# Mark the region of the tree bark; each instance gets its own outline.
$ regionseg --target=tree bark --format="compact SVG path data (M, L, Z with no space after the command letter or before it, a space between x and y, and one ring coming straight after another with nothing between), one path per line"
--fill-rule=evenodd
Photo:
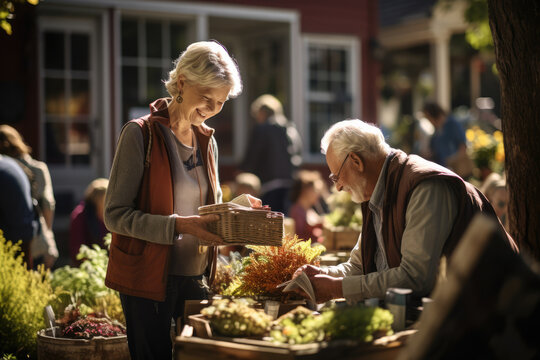
M501 112L506 161L507 183L509 191L509 205L508 209L510 232L522 250L530 253L536 260L540 261L540 58L540 0L488 0L489 20L494 42L497 68L500 76L501 92Z

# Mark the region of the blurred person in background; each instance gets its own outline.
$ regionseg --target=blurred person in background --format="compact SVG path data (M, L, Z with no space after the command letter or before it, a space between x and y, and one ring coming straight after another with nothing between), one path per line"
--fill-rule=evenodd
M208 286L204 283L213 281L217 256L215 245L223 245L223 239L207 230L206 223L218 221L219 215L198 215L198 207L222 202L222 194L218 174L218 150L213 129L206 125L205 121L220 113L226 102L242 93L242 85L238 67L225 48L216 41L201 41L189 45L176 61L164 84L170 97L157 99L150 104L150 114L129 122L123 127L117 144L105 200L105 224L112 233L108 267L105 284L119 292L126 321L129 350L132 359L172 359L171 320L178 321L178 328L182 327L185 300L202 300L208 297Z
M39 224L36 218L33 207L30 187L30 183L26 175L14 159L0 154L0 192L1 196L0 207L0 229L3 233L5 239L14 243L22 240L22 251L24 254L24 260L30 270L33 266L30 245L38 230Z
M50 173L47 164L32 158L31 153L32 149L25 143L23 138L19 132L14 128L8 125L0 125L0 154L7 155L15 159L29 179L31 188L31 195L34 200L34 210L38 216L39 224L39 228L35 238L32 240L31 247L34 267L42 263L48 268L52 267L59 255L54 235L52 230L55 207L55 201Z
M104 178L97 178L90 183L87 187L84 194L84 200L79 203L72 212L70 218L69 248L72 264L76 266L80 265L81 261L76 258L82 244L91 247L96 244L105 249L104 238L108 231L107 230L104 223L104 204L105 196L108 184L108 179Z
M505 227L507 231L509 231L508 214L508 204L509 198L508 191L506 182L505 178L497 173L493 172L486 178L482 185L481 190L489 200L501 222Z
M255 174L244 172L236 175L234 183L234 197L244 194L248 194L258 198L260 197L261 185L260 179Z
M288 212L288 216L294 220L295 224L295 231L299 238L306 240L311 239L312 243L323 241L322 234L322 218L313 208L321 203L321 199L324 189L324 183L320 174L318 171L300 170L296 175L290 193L290 199L292 204Z
M257 98L251 105L251 114L256 123L251 132L243 161L240 166L243 171L250 172L258 176L262 184L261 189L261 199L264 205L269 205L273 211L285 212L288 208L287 199L289 190L292 184L293 173L302 161L301 156L302 142L297 130L284 115L282 104L274 95L264 94Z
M467 153L466 135L462 126L453 116L446 113L439 104L432 102L426 102L423 107L422 111L425 117L430 121L434 128L434 131L430 141L431 160L445 167L449 168L465 179L472 176L473 164Z

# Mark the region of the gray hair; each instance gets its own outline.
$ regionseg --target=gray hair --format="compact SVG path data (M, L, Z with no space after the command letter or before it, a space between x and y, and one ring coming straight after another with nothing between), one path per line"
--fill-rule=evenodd
M330 145L338 156L347 153L352 152L372 157L386 155L390 152L390 146L386 143L381 130L377 127L357 119L345 120L337 123L327 130L321 141L321 152L325 155Z
M174 98L179 94L178 85L178 80L179 76L183 75L188 83L213 88L225 86L232 86L229 94L229 98L237 97L242 91L242 83L238 68L235 62L222 45L213 41L202 41L191 44L187 48L174 63L175 67L169 73L169 79L164 82L168 93Z

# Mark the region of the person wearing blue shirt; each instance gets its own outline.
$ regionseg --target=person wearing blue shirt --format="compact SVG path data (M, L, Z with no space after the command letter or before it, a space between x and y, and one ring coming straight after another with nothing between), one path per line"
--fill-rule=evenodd
M39 226L35 216L31 195L30 183L26 175L20 166L11 158L0 154L0 188L2 202L0 200L0 229L3 231L5 239L13 242L22 241L22 249L25 255L25 260L29 268L32 268L30 249L30 242L36 234Z
M466 138L464 129L458 121L451 115L447 116L446 112L437 104L429 102L424 105L423 112L425 116L434 126L435 130L430 143L433 161L443 166L447 166L447 159L460 151L466 151Z
M431 102L427 102L423 108L424 115L433 125L435 129L430 141L431 160L445 167L449 168L465 179L472 174L472 162L467 154L466 134L462 126L452 115L448 115L437 103Z

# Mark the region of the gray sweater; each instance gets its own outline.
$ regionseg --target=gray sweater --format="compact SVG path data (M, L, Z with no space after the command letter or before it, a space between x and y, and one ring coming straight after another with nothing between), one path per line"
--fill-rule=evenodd
M195 162L193 158L193 148L182 145L169 129L164 129L165 139L167 148L176 150L176 156L171 156L171 163L175 197L174 202L174 213L168 216L149 214L136 209L136 199L142 179L144 168L144 141L140 127L136 124L128 123L121 133L111 171L105 202L105 224L110 231L155 243L170 245L174 245L171 255L169 270L169 274L191 276L203 274L207 264L207 254L199 245L198 239L188 234L175 234L175 218L179 215L183 216L196 215L201 204L200 199L205 200L208 188L204 165L198 156Z

